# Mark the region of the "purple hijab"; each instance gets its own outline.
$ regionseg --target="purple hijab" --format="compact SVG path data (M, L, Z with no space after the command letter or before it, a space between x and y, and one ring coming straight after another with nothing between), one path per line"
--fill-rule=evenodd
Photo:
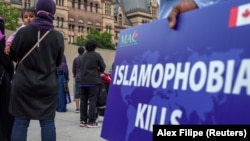
M54 1L52 0L39 0L36 5L37 14L36 18L32 21L31 25L35 26L38 30L53 30L54 28L53 22L54 18L54 16L56 9L56 5Z

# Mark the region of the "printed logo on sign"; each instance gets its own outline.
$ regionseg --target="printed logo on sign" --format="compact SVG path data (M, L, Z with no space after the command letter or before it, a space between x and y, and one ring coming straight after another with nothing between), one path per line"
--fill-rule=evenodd
M246 25L250 24L250 3L242 5L241 5L237 7L233 7L230 11L229 23L229 27L233 27Z
M137 39L139 35L138 32L134 31L133 33L121 35L119 46L120 44L120 47L131 46L132 45L136 45L137 43Z

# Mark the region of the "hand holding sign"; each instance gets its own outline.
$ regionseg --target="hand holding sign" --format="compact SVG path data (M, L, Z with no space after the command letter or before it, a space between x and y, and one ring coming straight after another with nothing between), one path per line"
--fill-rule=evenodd
M169 23L169 27L173 29L176 27L177 21L177 16L182 13L188 11L198 8L195 2L193 1L195 0L182 0L182 1L176 4L173 8L168 17Z

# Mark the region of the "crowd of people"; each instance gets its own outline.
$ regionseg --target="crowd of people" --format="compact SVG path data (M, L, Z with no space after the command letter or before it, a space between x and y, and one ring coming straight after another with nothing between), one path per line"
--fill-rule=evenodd
M4 17L0 17L0 107L0 141L26 141L28 128L30 120L39 120L42 132L41 137L43 141L56 141L56 137L55 116L56 112L67 112L67 100L65 95L69 79L69 72L65 55L64 54L64 39L61 33L54 29L53 21L56 10L56 3L52 0L37 0L36 9L23 9L21 16L24 24L6 40L5 34ZM78 55L73 61L73 65L72 69L74 80L74 97L76 109L76 113L80 112L80 127L100 127L96 121L96 106L98 95L102 81L100 74L105 71L106 65L101 55L94 51L98 45L94 39L89 39L84 47L78 47ZM176 25L178 15L189 10L200 8L214 4L224 0L178 0L174 1L170 0L159 0L160 8L159 19L169 19L169 27L174 29Z

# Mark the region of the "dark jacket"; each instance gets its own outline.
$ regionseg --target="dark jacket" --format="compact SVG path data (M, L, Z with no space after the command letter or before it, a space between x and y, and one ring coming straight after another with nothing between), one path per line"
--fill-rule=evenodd
M2 36L2 39L0 36L0 83L0 128L0 141L10 141L12 128L13 126L14 121L14 117L10 114L9 113L9 104L11 85L11 77L13 76L14 70L14 65L10 59L9 56L4 53L5 43L5 37ZM0 34L4 35L4 29L5 31L4 24L3 18L2 20L0 16L0 29L1 33Z
M81 58L81 62L80 82L81 85L96 84L101 84L102 82L100 75L100 73L105 71L106 65L101 55L98 53L94 51L87 51L87 52L83 54Z
M64 40L62 34L55 30L52 30L40 43L38 47L34 50L28 56L24 61L19 64L13 77L12 86L10 106L10 113L17 117L32 119L37 119L37 120L54 118L58 95L58 91L59 87L58 83L57 68L60 64L64 53ZM28 25L18 31L11 47L11 51L10 56L14 61L20 61L23 56L29 51L38 40L38 30L32 25ZM41 31L40 36L41 38L46 31Z
M80 80L80 60L82 55L78 55L80 56L75 57L73 61L72 70L73 76L78 83Z
M13 75L14 71L14 65L10 59L9 56L4 53L5 43L5 39L2 39L0 42L0 76L3 72L3 71L10 76L10 79Z
M63 74L68 81L69 79L69 72L67 62L66 57L64 54L61 62L61 63L57 69L59 75L62 75Z

